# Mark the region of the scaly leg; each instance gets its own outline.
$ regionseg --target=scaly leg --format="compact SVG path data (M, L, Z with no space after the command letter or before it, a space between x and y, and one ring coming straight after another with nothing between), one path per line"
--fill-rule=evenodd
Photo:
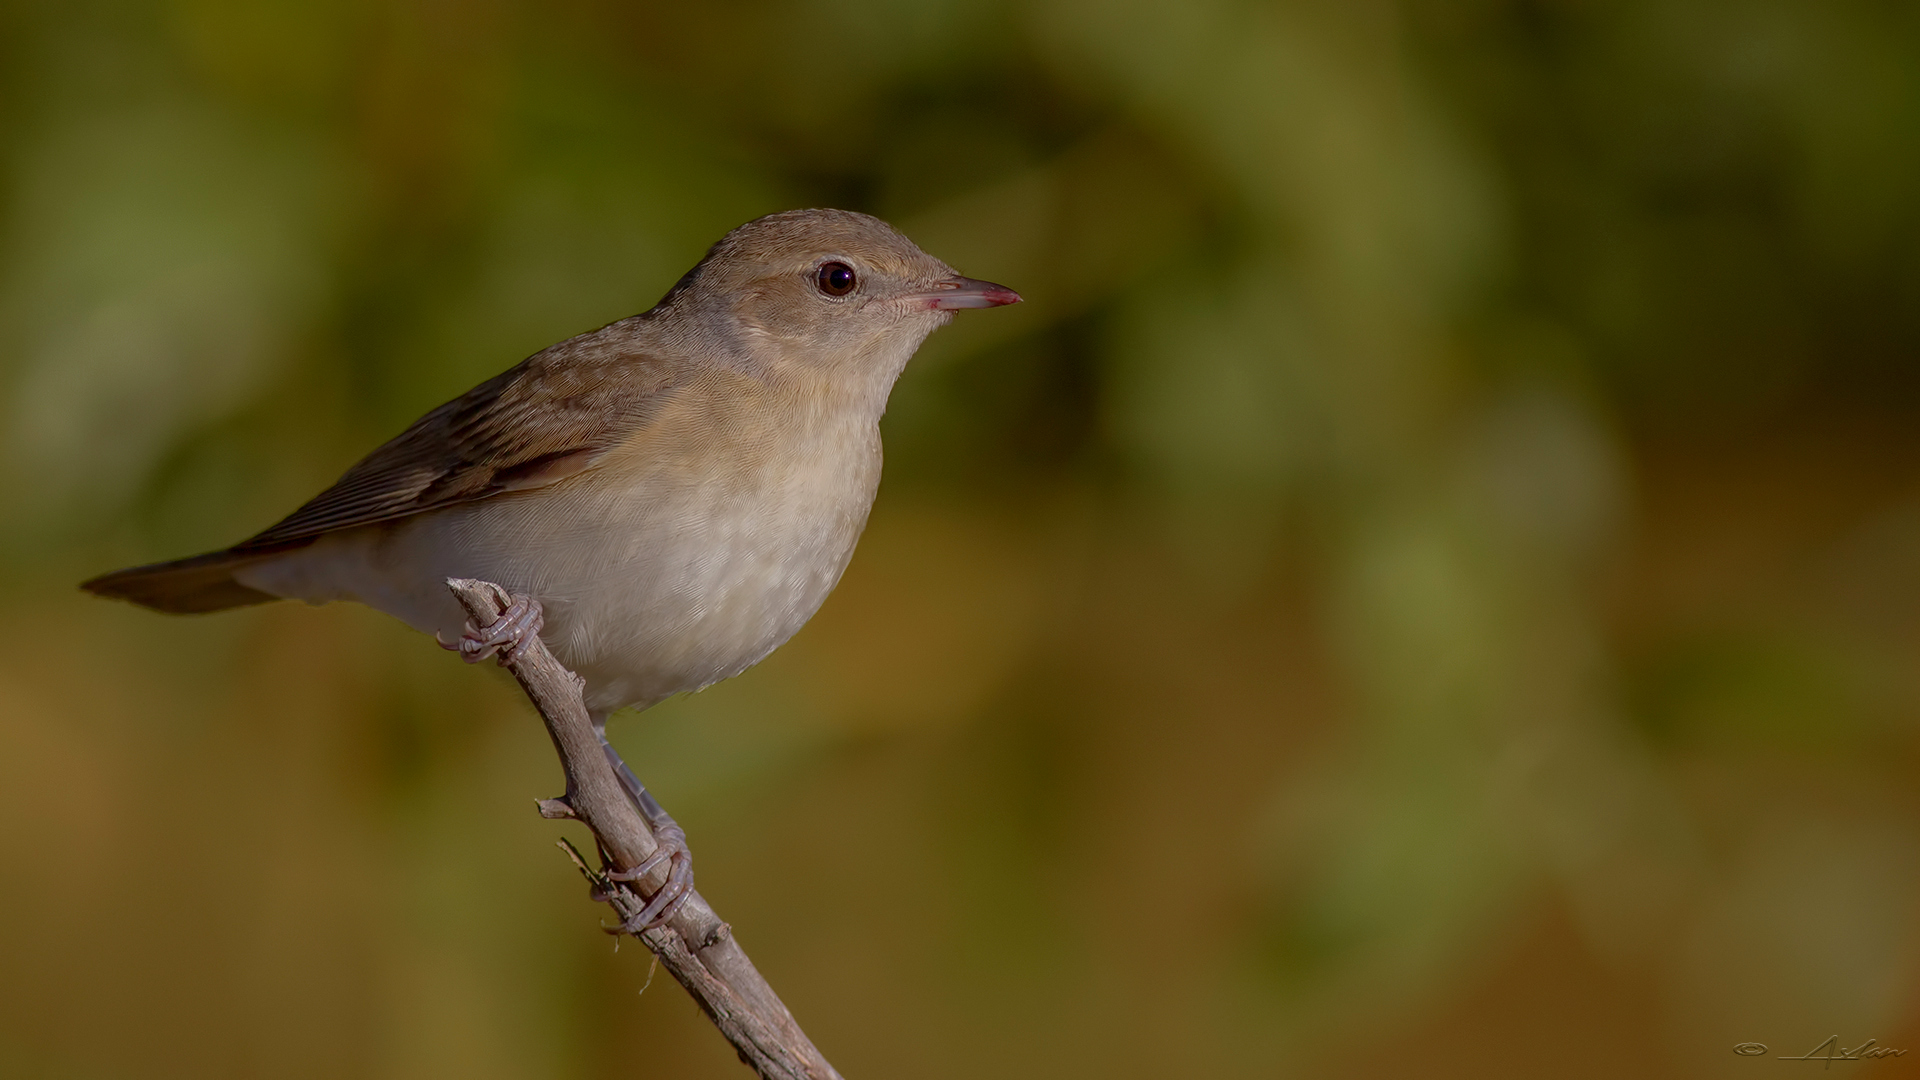
M502 665L508 663L527 639L537 635L544 625L544 614L540 603L529 596L521 594L509 594L509 605L494 622L483 628L476 628L471 621L467 622L460 638L451 643L441 640L436 633L435 640L442 648L458 652L466 663L475 663L497 654Z
M649 793L607 740L604 728L606 715L595 715L591 719L604 753L629 795L650 826L658 845L655 852L632 870L608 872L610 879L629 882L640 880L665 861L670 863L667 879L642 910L621 928L632 934L664 924L692 895L691 857L684 831ZM458 640L451 643L435 638L442 647L459 653L466 662L475 663L497 654L504 666L525 642L538 634L545 622L540 602L522 594L509 594L509 605L493 623L478 629L469 622Z
M633 934L662 925L671 918L693 893L690 849L684 831L645 788L608 741L604 729L606 716L594 716L594 728L609 762L638 809L648 822L658 845L654 853L629 871L610 871L607 876L614 880L630 882L642 879L664 861L670 863L667 879L642 910L623 925L622 929Z

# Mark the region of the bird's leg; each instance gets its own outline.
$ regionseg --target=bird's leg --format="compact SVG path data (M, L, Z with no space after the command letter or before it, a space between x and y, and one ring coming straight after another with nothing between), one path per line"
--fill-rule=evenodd
M435 640L442 648L458 652L467 663L475 663L497 654L502 665L509 662L527 639L538 634L544 625L544 614L541 604L530 596L510 593L508 606L494 622L483 628L476 628L471 621L466 622L462 635L452 644L440 639L436 633Z
M669 864L668 876L661 887L649 898L643 910L627 921L620 929L633 934L662 925L686 902L693 892L690 850L685 832L646 789L607 740L604 728L605 716L594 716L594 728L608 761L642 815L648 822L658 846L648 858L628 871L610 870L606 876L614 880L628 882L641 880L665 861Z

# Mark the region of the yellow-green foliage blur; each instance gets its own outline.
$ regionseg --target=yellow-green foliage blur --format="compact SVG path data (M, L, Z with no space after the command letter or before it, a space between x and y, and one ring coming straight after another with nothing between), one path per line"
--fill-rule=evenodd
M1917 1052L1848 1068L1920 1076L1920 12L1877 0L1373 0L1346 4L959 0L723 3L7 0L0 25L0 1078L735 1078L745 1073L679 989L597 929L598 908L532 808L560 784L546 738L512 683L363 608L284 605L176 619L79 594L92 573L226 545L276 520L418 414L552 342L647 308L728 227L777 209L824 204L876 212L962 272L1011 284L1028 302L939 332L904 374L886 422L887 479L841 589L794 642L742 678L614 725L615 742L691 833L700 883L827 1054L850 1077L1761 1077L1830 1037Z

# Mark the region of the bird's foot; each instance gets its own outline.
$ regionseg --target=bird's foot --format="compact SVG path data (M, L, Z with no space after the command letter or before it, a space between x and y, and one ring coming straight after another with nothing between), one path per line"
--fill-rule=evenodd
M483 628L476 628L470 620L458 639L450 643L435 635L435 640L442 648L458 652L464 661L471 664L498 655L501 665L509 663L528 639L535 637L544 626L544 613L540 603L529 596L510 593L508 606L494 622Z
M636 935L643 931L664 925L694 893L690 851L684 831L670 818L652 823L652 831L659 846L648 858L628 871L608 870L605 876L613 881L632 882L642 880L664 862L669 866L667 877L660 888L650 897L642 910L626 921L615 932Z

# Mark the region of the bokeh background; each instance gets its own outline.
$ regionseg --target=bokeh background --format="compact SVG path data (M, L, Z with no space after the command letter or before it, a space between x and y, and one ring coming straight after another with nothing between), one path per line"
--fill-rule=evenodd
M411 418L546 344L646 308L728 227L773 209L829 204L880 213L963 272L1012 284L1028 303L956 320L907 369L886 422L888 472L869 530L841 588L793 643L736 681L615 724L616 741L692 833L701 883L822 1048L849 1077L1760 1077L1819 1066L1773 1060L1820 1044L1920 1045L1920 11L1876 0L1381 0L1336 4L946 0L680 4L7 0L0 21L0 1076L43 1078L744 1076L721 1039L632 943L617 950L531 801L559 790L546 737L512 685L363 608L282 606L172 619L78 594L92 573L224 545L274 521ZM1843 1066L1882 1077L1920 1075L1918 1054Z

